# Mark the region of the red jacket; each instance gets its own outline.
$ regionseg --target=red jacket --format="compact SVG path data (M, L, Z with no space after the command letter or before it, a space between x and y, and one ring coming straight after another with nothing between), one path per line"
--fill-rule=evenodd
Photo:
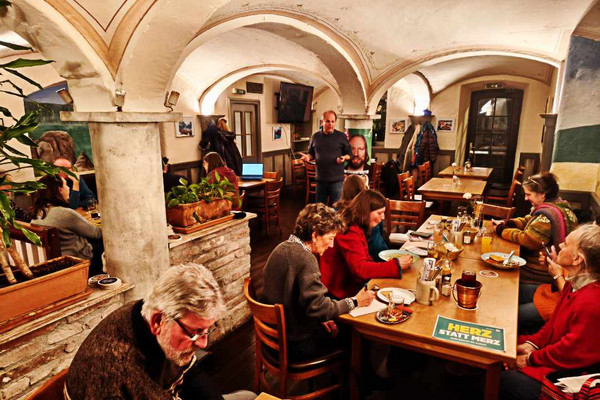
M328 249L320 259L320 267L323 283L327 288L330 294L340 299L353 296L360 290L363 284L373 278L402 278L400 267L395 259L385 262L374 262L368 251L368 244L364 232L356 225L350 227L346 233L336 235L333 247Z
M600 362L600 348L596 334L600 329L600 282L593 282L572 293L571 283L567 283L564 288L560 300L548 322L536 334L519 336L518 340L519 344L529 341L540 349L531 353L529 360L530 366L523 368L522 372L536 380L542 381L545 375L558 369L569 369L586 367Z

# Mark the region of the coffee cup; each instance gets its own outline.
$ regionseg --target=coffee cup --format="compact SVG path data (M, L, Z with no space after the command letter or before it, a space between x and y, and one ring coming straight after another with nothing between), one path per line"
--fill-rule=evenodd
M429 281L423 280L419 277L417 280L416 291L416 299L418 303L425 305L433 305L439 298L439 291L436 287L436 281L434 280Z
M452 290L452 295L457 304L460 308L467 309L477 309L477 302L481 294L482 284L480 281L472 280L465 280L461 278L455 281Z

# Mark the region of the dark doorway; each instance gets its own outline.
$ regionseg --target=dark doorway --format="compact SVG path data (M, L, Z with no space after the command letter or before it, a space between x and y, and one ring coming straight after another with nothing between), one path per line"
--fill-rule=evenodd
M501 183L509 183L512 177L513 172L523 94L523 90L511 89L502 89L500 90L486 90L473 92L471 97L469 121L466 145L466 153L471 161L473 166L490 167L494 169L489 181Z
M236 135L236 144L244 162L261 162L261 153L260 140L261 136L260 127L260 103L257 101L232 101L230 102L231 128Z

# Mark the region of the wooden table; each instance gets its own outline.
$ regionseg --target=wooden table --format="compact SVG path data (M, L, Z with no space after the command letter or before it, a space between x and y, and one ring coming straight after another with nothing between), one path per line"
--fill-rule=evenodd
M459 185L453 186L453 180L450 178L433 178L417 189L423 196L423 197L429 200L450 201L468 201L462 197L466 193L471 193L473 196L478 195L483 195L487 182L485 181L470 179L465 179L461 180Z
M275 181L275 179L267 178L263 178L259 180L243 180L239 179L238 182L238 186L239 190L259 190L263 188L266 182Z
M448 166L437 174L441 177L448 178L452 178L453 175L455 175L462 179L466 179L487 180L491 174L494 168L480 167L473 167L468 171L465 170L464 167L459 167L453 168L452 166Z
M482 291L477 310L463 310L458 308L451 297L440 296L440 300L434 306L425 306L414 302L409 306L414 311L410 320L398 325L385 325L376 321L374 313L354 318L348 314L340 316L340 320L352 326L352 360L351 394L353 399L358 399L362 360L362 338L405 348L410 350L485 369L487 373L485 385L485 399L496 399L498 395L502 362L514 362L516 357L519 272L516 269L507 271L503 270L495 270L499 276L495 278L487 277L477 274L477 279L483 283ZM432 337L438 315L449 318L505 329L505 352L442 340ZM460 277L463 269L478 271L493 269L478 258L472 258L478 244L469 244L454 264L453 281ZM417 275L416 271L409 269L403 273L403 279L373 279L368 285L376 284L380 287L398 287L415 290ZM494 241L499 246L503 240L502 248L514 249L516 255L520 249L517 245L496 237Z

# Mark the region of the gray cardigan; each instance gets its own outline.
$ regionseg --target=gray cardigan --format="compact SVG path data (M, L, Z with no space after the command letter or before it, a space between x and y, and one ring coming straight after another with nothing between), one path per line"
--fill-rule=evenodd
M45 218L37 218L31 221L32 224L58 228L62 255L69 255L86 259L91 259L93 254L92 246L85 238L98 239L102 237L102 229L89 222L75 211L65 207L58 207L50 207Z
M270 304L282 304L284 308L288 341L299 341L312 337L318 329L323 329L319 323L333 319L342 314L350 312L348 302L344 300L336 301L326 296L327 289L321 281L321 276L317 260L314 255L305 249L300 243L285 241L277 246L268 259L264 268L264 289L261 301Z

